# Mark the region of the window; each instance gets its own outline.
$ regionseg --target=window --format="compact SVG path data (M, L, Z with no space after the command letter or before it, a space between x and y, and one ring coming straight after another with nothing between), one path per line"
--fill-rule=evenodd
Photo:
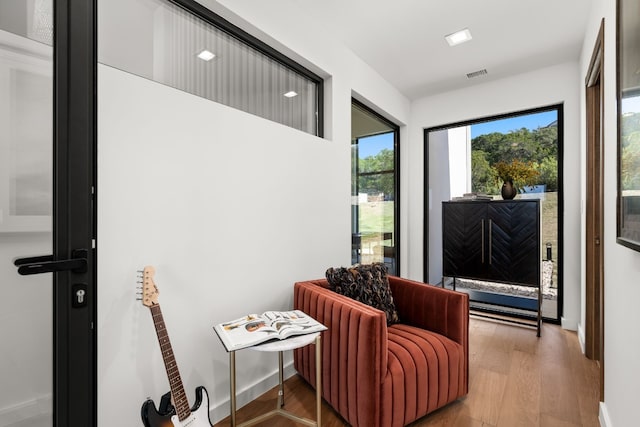
M100 62L211 100L318 136L322 136L322 114L323 80L314 73L192 0L101 0L99 4L99 58Z
M485 197L500 199L503 180L497 178L497 166L518 164L534 172L531 182L520 184L520 192L515 199L540 199L542 229L541 260L543 301L541 306L545 320L559 321L562 311L562 241L563 225L561 213L563 209L562 184L563 112L562 105L555 105L426 130L425 171L428 182L425 195L425 239L428 249L424 255L425 281L438 284L442 278L442 201L458 198ZM458 289L473 289L476 294L483 291L530 297L530 290L509 284L499 285L477 281L459 281ZM476 309L481 306L472 300L472 304Z
M387 266L390 274L399 275L398 254L398 185L398 143L399 139L398 127L353 99L352 106L352 264L361 263L384 262Z

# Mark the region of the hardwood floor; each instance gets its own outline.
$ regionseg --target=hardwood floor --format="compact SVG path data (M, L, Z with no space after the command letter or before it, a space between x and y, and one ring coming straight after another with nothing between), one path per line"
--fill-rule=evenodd
M544 324L541 338L537 338L534 330L472 317L470 324L470 390L467 396L411 424L411 426L496 427L534 426L545 427L598 427L599 376L597 364L582 355L576 333L564 330L556 325ZM315 419L315 391L302 379L296 375L285 381L285 408L299 415ZM275 408L277 392L274 388L238 411L237 423ZM322 423L323 427L335 427L347 425L337 413L327 404L323 402ZM257 426L298 426L294 422L282 417L275 417L262 422ZM230 425L228 418L215 425L221 427Z

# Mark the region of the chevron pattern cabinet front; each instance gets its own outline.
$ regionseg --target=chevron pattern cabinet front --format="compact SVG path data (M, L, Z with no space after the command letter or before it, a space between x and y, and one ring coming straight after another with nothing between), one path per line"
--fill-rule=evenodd
M539 288L541 263L540 252L540 200L534 200L490 201L466 201L442 202L443 232L443 276L475 279L517 284Z

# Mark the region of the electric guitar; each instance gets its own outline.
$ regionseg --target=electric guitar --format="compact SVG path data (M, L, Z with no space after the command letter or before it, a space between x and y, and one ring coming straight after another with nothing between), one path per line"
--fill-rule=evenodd
M142 421L145 427L212 427L209 417L208 396L206 389L201 386L196 388L196 401L192 409L190 407L185 392L158 301L159 293L153 279L156 270L151 266L146 266L142 272L142 284L141 299L144 306L150 308L170 385L170 393L165 394L161 400L160 408L157 409L152 399L147 399L143 404L141 410Z

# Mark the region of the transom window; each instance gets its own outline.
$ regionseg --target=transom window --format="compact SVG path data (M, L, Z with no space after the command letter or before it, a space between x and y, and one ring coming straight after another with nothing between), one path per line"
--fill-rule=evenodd
M323 80L319 76L192 0L100 0L99 5L99 62L193 94L318 136L322 136L322 113Z

